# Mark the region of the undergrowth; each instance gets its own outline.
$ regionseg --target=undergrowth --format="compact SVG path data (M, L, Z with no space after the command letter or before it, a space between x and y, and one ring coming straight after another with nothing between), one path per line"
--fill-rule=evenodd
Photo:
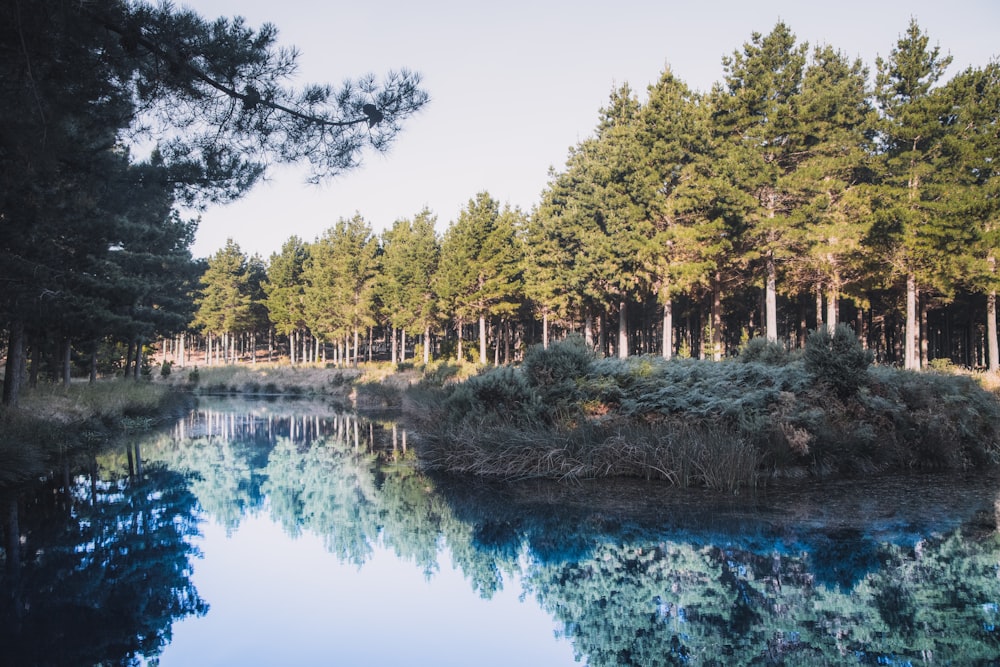
M59 384L46 384L24 391L17 408L0 407L0 489L38 477L56 460L124 433L152 428L163 422L166 417L178 415L187 403L182 396L162 386L143 381L136 382L117 379L93 384L74 384L67 388Z
M970 377L932 372L918 373L870 366L871 358L845 326L832 333L812 334L803 354L790 354L774 344L751 342L739 357L721 362L651 357L597 360L577 338L530 351L521 366L489 369L467 380L408 394L407 413L422 435L421 459L428 468L506 479L541 477L569 479L622 475L663 479L681 486L697 485L733 493L773 477L812 475L849 475L906 470L963 470L995 463L1000 457L1000 403Z

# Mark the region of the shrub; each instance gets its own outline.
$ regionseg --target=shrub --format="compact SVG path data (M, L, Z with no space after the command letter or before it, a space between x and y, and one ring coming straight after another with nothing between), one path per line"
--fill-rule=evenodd
M773 365L784 365L789 359L789 354L783 345L774 341L770 341L765 338L758 337L748 341L740 351L738 358L740 362L751 363L755 362Z
M461 422L472 416L482 417L492 415L502 420L532 422L537 418L540 406L537 394L527 385L522 374L516 369L508 367L499 367L474 377L459 385L455 385L445 402L446 413L451 421Z
M852 329L844 324L838 324L832 335L827 329L820 329L809 333L803 358L806 371L815 379L830 386L840 397L845 398L854 395L867 381L867 371L873 360L873 356L871 352L862 348Z
M161 365L159 372L161 377L165 378L170 376L172 370L173 362L171 361L164 360Z
M531 347L525 355L522 369L530 385L543 388L575 380L587 374L595 355L588 347L581 336L571 335L565 339L551 344L547 349L539 345Z
M198 384L200 377L199 372L197 366L188 373L187 379L189 384L194 385Z

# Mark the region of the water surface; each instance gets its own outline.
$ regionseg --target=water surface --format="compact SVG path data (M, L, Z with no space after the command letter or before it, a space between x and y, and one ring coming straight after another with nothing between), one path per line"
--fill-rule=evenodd
M959 479L928 476L787 486L752 497L729 497L638 482L484 484L422 475L415 464L412 435L391 421L363 418L311 402L244 402L206 401L171 430L143 440L131 440L18 498L19 558L5 557L0 643L13 649L14 664L305 665L380 665L993 664L1000 653L1000 544L996 530L997 480L985 474Z

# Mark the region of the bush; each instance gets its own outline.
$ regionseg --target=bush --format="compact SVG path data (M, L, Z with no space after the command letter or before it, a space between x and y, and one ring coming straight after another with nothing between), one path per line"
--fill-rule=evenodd
M160 376L164 378L169 377L172 371L173 362L171 361L164 360L161 365L160 370Z
M774 341L770 341L765 338L758 337L748 341L746 345L741 349L738 357L739 361L746 363L761 363L773 365L784 365L789 359L789 355L783 345Z
M451 421L461 422L473 416L481 418L492 415L504 421L533 422L538 417L539 403L537 395L525 382L522 374L516 369L508 367L499 367L474 377L459 385L454 385L444 405Z
M824 328L809 333L803 358L806 371L818 381L828 385L842 398L854 395L867 381L867 371L873 360L873 356L871 352L862 348L852 329L844 324L838 324L832 335Z
M561 341L555 342L546 349L540 345L534 346L526 353L522 369L530 385L541 388L549 387L570 381L574 381L586 375L595 356L581 336L572 335Z
M572 419L580 412L584 398L581 387L591 370L595 356L580 336L571 336L563 340L552 344L546 349L540 346L530 348L521 367L521 371L527 385L535 390L540 398L547 421L556 423L567 418Z

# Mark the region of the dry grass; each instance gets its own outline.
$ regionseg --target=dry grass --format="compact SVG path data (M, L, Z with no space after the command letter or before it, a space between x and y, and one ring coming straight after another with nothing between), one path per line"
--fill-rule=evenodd
M585 424L569 432L537 428L532 429L482 421L462 424L423 440L420 449L421 460L428 469L511 481L540 478L574 481L593 478L626 477L663 480L680 487L701 487L729 493L736 493L757 487L762 456L758 449L744 439L721 430L707 430L682 424L655 427L622 424L612 427Z
M174 370L167 378L158 378L157 382L175 388L191 390L197 393L212 394L298 395L322 395L345 399L351 392L351 385L362 375L362 371L353 368L341 369L317 365L257 364L194 368Z
M148 428L159 422L165 414L173 414L179 403L178 395L165 387L142 381L136 382L117 379L92 384L75 384L67 388L60 385L44 385L25 391L20 399L18 408L0 408L0 487L16 484L39 476L54 460L82 447L99 443L121 431Z

